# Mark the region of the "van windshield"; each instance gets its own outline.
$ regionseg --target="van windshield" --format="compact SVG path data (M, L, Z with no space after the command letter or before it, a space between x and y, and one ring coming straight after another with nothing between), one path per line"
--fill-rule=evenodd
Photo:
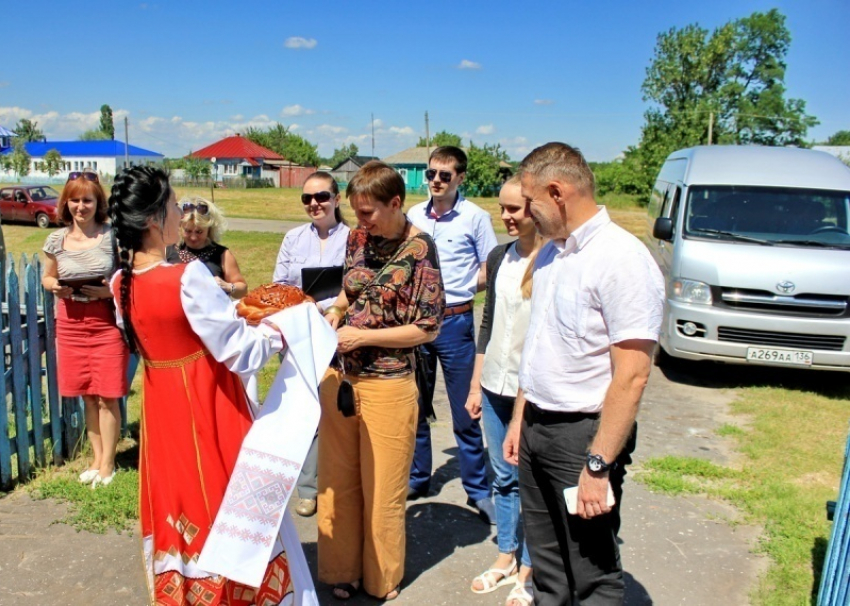
M735 186L690 186L685 211L684 236L762 244L813 247L850 248L850 192L843 192L803 189Z

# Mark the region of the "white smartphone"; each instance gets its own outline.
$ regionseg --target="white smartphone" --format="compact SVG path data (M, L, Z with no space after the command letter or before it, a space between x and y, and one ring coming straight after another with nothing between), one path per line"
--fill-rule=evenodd
M568 488L564 489L563 493L568 513L572 515L577 515L577 502L578 486ZM612 487L608 482L608 489L607 504L610 508L614 506L616 502Z

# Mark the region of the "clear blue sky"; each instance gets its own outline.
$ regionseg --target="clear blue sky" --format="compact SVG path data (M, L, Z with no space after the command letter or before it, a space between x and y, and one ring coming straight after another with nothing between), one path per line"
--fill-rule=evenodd
M251 126L265 127L279 120L318 145L321 154L330 155L334 148L353 140L364 154L370 153L370 113L376 118L376 155L385 156L415 144L424 131L424 112L429 111L431 132L445 129L480 143L501 143L515 160L546 140L562 140L581 147L590 160L610 160L638 140L645 105L640 88L658 33L695 22L710 30L730 20L775 7L785 14L792 37L785 78L789 96L804 99L821 124L808 133L816 141L850 126L850 46L845 35L850 27L850 3L846 0L684 2L680 1L627 2L622 0L542 2L267 2L175 1L124 2L89 0L70 8L66 2L29 1L0 3L5 42L0 49L0 125L11 128L21 116L37 120L49 139L75 139L83 130L96 126L101 104L108 103L115 110L117 133L123 138L123 116L129 116L131 143L175 157Z

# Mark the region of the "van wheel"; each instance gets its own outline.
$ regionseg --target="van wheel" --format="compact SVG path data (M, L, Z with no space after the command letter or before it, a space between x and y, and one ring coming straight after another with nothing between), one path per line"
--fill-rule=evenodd
M654 360L655 367L671 369L678 364L678 360L665 351L661 345L657 345Z
M36 223L40 228L45 229L50 226L50 221L49 216L43 213L39 213L36 217Z

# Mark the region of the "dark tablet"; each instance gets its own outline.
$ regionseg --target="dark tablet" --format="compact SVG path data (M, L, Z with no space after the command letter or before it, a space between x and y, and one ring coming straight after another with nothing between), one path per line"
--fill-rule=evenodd
M343 266L331 266L327 267L322 267L302 268L302 289L309 295L318 301L338 296L342 288L343 270Z
M70 286L75 294L82 294L80 290L82 286L103 286L104 276L92 276L88 277L69 279L59 279L59 284L63 286Z

